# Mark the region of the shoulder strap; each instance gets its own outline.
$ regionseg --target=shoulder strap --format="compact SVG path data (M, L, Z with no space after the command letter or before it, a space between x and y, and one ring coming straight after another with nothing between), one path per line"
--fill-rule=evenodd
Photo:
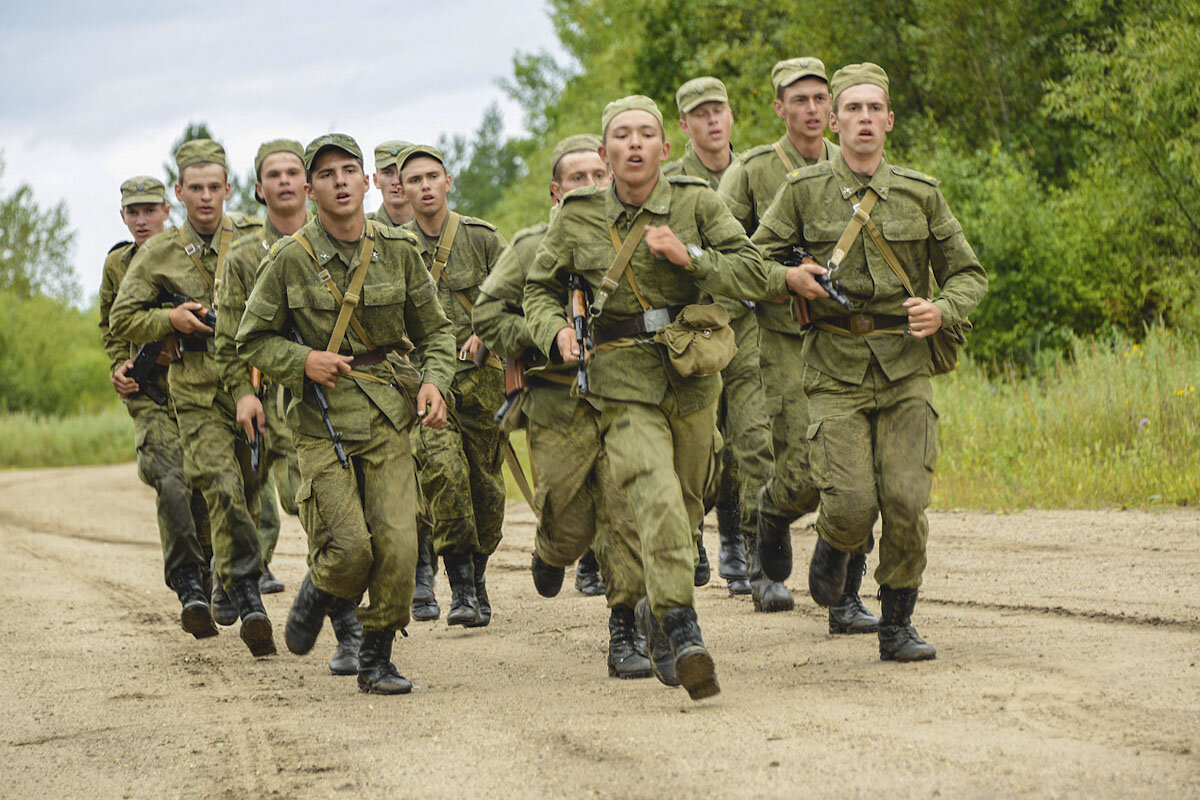
M318 277L341 309L327 348L329 352L338 352L348 325L352 329L367 349L375 349L374 341L367 333L353 312L357 305L367 269L373 254L374 234L371 221L368 220L359 254L360 263L352 277L345 297L339 291L328 270L319 267ZM291 236L310 256L318 267L319 263L311 244L302 232L298 231Z
M645 311L649 311L651 307L640 292L639 288L631 267L631 258L625 259L623 272L628 279L636 298ZM610 226L609 231L615 249L619 252L623 245L615 226ZM630 236L633 236L632 230Z
M873 189L868 188L862 200L853 206L854 212L852 217L843 233L836 243L834 253L827 266L831 271L837 268L858 236L863 226L869 222L869 216L878 197Z
M444 230L439 238L431 270L431 274L435 283L442 278L459 225L461 217L455 212L451 211L447 219Z
M788 157L780 143L777 140L773 145L773 147L785 166L787 171L790 172L796 168Z
M190 257L197 268L213 289L215 307L217 291L222 281L225 262L229 252L233 237L233 227L230 218L226 215L222 220L221 233L218 245L216 269L215 275L205 268L196 246L187 240L182 225L176 228L177 233L186 254Z
M643 237L646 224L650 216L650 212L644 208L635 219L629 234L624 241L618 245L619 239L615 227L610 227L610 233L613 239L617 252L596 293L590 310L593 316L599 316L608 298L616 291L620 274L628 268L634 251ZM638 294L639 302L648 309L643 298ZM632 271L627 272L632 277Z

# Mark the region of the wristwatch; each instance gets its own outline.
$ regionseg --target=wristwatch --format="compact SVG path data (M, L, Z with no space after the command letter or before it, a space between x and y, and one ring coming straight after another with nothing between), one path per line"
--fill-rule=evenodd
M690 244L686 247L690 258L694 261L704 257L704 250L695 244Z

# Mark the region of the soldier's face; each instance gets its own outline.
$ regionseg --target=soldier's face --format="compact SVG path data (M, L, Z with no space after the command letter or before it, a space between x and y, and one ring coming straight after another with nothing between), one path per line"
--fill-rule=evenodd
M830 117L830 129L839 135L840 146L857 155L872 155L883 150L886 134L893 129L894 119L886 94L882 88L871 84L859 84L843 90L838 99L837 112Z
M127 227L135 242L139 247L153 236L163 231L169 212L169 206L165 203L140 203L124 206L121 211L121 219Z
M225 168L217 163L199 163L184 168L175 187L176 197L184 204L188 219L197 232L204 234L214 233L219 226L223 213L223 205L230 195L230 186Z
M319 153L313 164L310 183L307 190L308 197L314 201L322 215L338 219L352 217L361 212L366 191L369 187L369 180L358 160L348 153L336 148L329 148L323 152Z
M272 153L263 162L261 168L261 178L256 184L256 189L266 202L268 209L286 213L294 213L304 206L306 181L303 163L299 157L292 153Z
M818 139L822 137L829 119L831 108L831 98L828 85L817 77L807 77L795 82L784 88L782 96L774 101L774 108L777 115L784 120L788 132L806 139Z
M600 156L607 162L615 180L634 186L644 185L656 180L660 165L669 158L669 143L664 140L662 128L657 119L650 112L640 109L631 109L622 112L612 119L604 136L604 142L600 149Z
M733 116L728 103L721 101L708 101L685 113L680 120L680 126L692 140L693 148L705 152L720 153L728 150L732 132Z
M562 196L573 190L584 186L593 185L607 186L610 180L609 171L597 152L580 151L565 155L560 160L558 166L559 179L551 181L550 188L552 199L555 204L561 201Z
M408 199L402 188L399 170L395 163L374 172L374 185L380 191L384 205L391 219L396 220L406 221L412 217Z
M446 207L446 197L452 185L452 180L441 163L432 157L418 156L408 160L401 171L401 179L404 192L415 213L424 216L434 216Z

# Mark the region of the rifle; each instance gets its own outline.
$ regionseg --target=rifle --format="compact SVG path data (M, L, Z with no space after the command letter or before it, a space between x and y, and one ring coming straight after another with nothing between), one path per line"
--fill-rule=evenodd
M342 436L334 429L329 414L329 406L323 388L315 382L309 382L312 388L314 397L326 428L329 434L335 453L342 468L347 470L350 465L342 443ZM307 346L296 327L292 327L288 337L294 342L303 346Z
M262 440L262 434L258 426L256 417L252 422L254 436L251 446L251 469L256 475L259 471L261 462ZM256 367L250 366L250 378L251 386L260 403L265 402L265 390L262 372Z
M852 304L841 283L832 279L832 271L813 276L817 283L826 291L830 298L848 310L852 310ZM803 246L794 245L785 257L779 260L780 264L787 267L800 266L804 262L818 263L814 257ZM793 303L796 319L802 325L810 324L812 320L809 311L807 299L795 295Z
M188 296L163 289L156 300L161 304L169 304L176 307L188 302L195 302L194 299ZM215 329L217 318L216 312L206 307L201 304L201 308L195 312L196 316L206 325L211 328Z
M587 319L586 314L590 301L588 287L579 274L572 274L570 278L570 305L572 321L579 350L579 356L576 377L578 393L582 397L588 394L589 386L586 368L586 354L591 344L590 339L587 334Z
M504 360L505 390L505 401L493 417L496 422L501 422L518 397L525 388L525 380L523 358L517 357Z
M165 366L179 357L179 347L177 338L171 333L166 339L142 344L133 360L133 366L126 372L126 376L139 384L139 392L160 406L166 404L167 398L154 384L153 373L155 366ZM193 298L164 289L160 291L155 303L161 305L179 306L184 303L193 301ZM217 316L214 311L203 306L196 315L208 326L215 329ZM169 356L164 360L163 352L170 343Z

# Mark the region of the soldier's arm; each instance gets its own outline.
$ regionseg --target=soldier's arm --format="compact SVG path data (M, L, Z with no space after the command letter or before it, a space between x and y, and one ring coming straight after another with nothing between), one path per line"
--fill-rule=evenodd
M129 359L130 351L128 342L112 334L109 318L112 306L118 292L118 283L116 276L119 258L116 254L110 254L106 260L98 296L99 308L99 328L101 332L103 348L110 359L110 375L118 369Z
M255 365L272 381L284 386L297 396L303 396L305 375L305 360L311 348L291 341L287 337L288 329L293 323L287 303L285 264L280 261L274 247L261 269L257 280L246 301L246 309L239 322L235 339L238 356L246 362Z
M787 290L784 280L785 269L776 264L767 264L742 227L713 191L701 191L696 206L697 222L703 241L704 256L692 260L689 269L701 287L711 293L737 299L753 300L786 295Z
M157 307L156 302L159 292L153 268L152 251L144 245L134 257L117 293L109 314L110 331L115 336L139 344L162 339L174 330L169 319L170 309Z
M473 327L476 333L491 350L504 357L517 358L534 344L521 307L524 285L525 271L521 262L521 249L516 245L510 245L502 254L495 268L482 285L472 313Z
M988 277L963 233L961 225L951 212L940 190L936 188L930 218L930 232L929 249L931 265L942 291L935 302L942 314L942 328L964 321L982 299L988 288Z
M722 201L747 234L753 231L754 220L752 200L748 177L744 163L739 159L734 159L721 181L718 191L718 195Z
M561 360L555 345L557 334L562 328L572 326L565 312L566 283L564 279L571 266L570 245L564 222L570 218L565 209L555 216L533 259L525 285L522 304L532 340L545 355L553 360Z
M236 249L229 259L217 298L218 316L215 331L215 356L222 385L235 400L254 392L250 382L249 365L237 354L236 337L239 324L244 314L248 292L247 284L252 280L257 267L258 259L251 256L262 252L261 248L252 249Z
M434 384L444 397L448 397L456 369L454 329L438 301L436 287L417 250L411 247L405 249L401 266L404 270L407 289L405 304L405 329L414 345L414 360L422 374L422 382Z

